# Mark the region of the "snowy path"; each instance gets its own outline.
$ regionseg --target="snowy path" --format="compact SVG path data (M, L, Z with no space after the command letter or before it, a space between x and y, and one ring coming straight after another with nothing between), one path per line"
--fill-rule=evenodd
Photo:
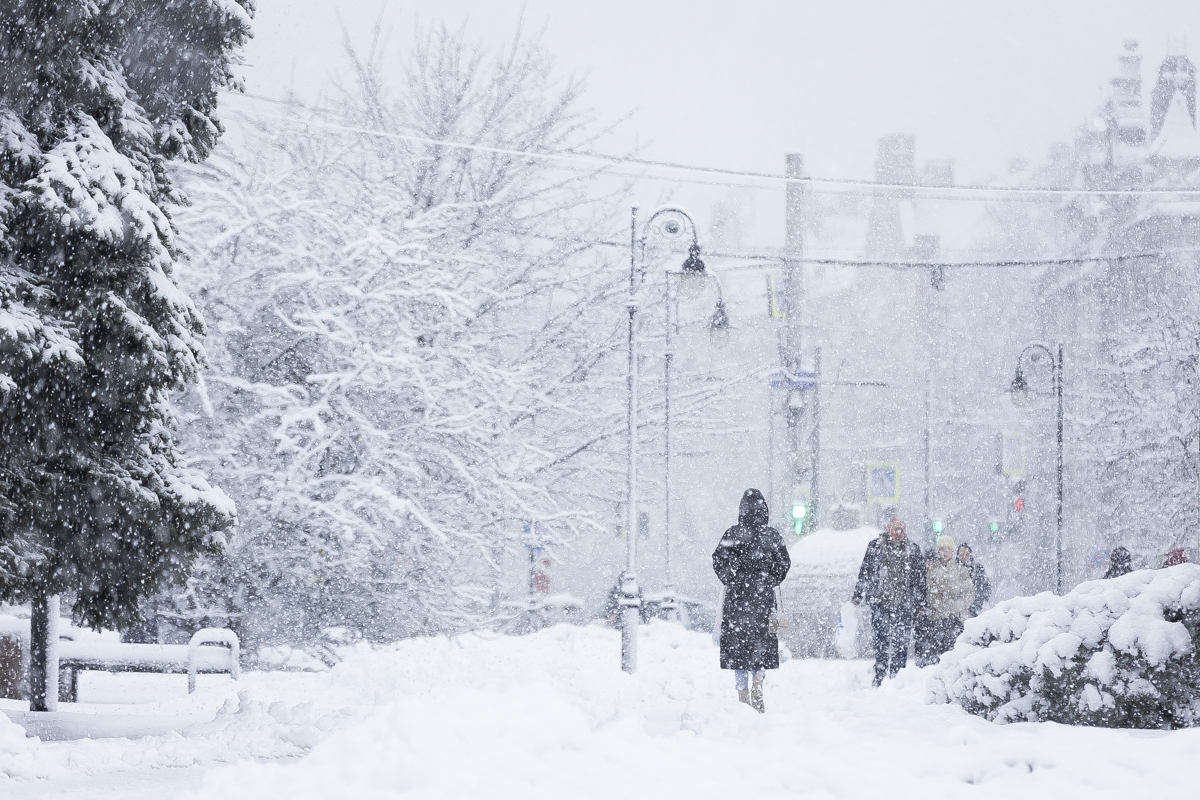
M1200 750L1200 729L1166 733L1071 728L1047 724L993 725L953 707L924 705L925 672L910 669L878 691L870 688L867 662L790 661L768 678L765 717L737 703L729 673L719 671L710 638L657 623L642 630L640 671L632 678L617 670L618 634L598 627L559 627L531 637L414 640L383 651L357 653L329 674L249 676L251 694L208 726L177 735L139 740L43 744L38 753L50 781L0 781L3 797L183 797L305 800L309 798L606 798L955 798L1109 798L1190 796L1189 767ZM130 778L128 795L104 794L120 783L120 773ZM189 703L217 703L226 684ZM0 728L0 777L6 764ZM314 746L304 758L279 760Z
M1200 749L1200 729L1170 733L1075 729L1054 725L993 725L950 706L924 705L925 674L913 668L879 691L870 689L867 662L788 662L768 679L767 714L762 717L736 702L730 674L715 669L716 655L709 638L657 624L643 631L640 673L630 678L617 671L617 635L597 628L558 628L524 639L413 642L349 663L341 680L391 700L366 721L334 734L302 761L284 766L254 764L213 771L205 780L204 798L438 797L443 798L850 798L1075 798L1184 796L1187 767Z

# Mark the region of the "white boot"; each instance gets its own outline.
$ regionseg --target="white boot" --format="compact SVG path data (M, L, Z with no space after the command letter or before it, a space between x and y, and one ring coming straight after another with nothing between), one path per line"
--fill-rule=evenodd
M765 707L763 697L763 687L764 677L756 672L752 679L752 684L750 692L750 706L760 713L765 713Z

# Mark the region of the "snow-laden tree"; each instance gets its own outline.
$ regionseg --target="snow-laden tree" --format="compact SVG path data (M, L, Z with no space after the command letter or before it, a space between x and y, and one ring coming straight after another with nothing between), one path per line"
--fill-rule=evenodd
M473 626L494 612L501 565L527 542L524 527L532 522L551 545L571 530L595 530L593 498L610 495L609 475L591 455L621 428L623 359L605 357L622 349L621 268L596 248L611 206L582 175L520 153L559 151L587 143L586 118L577 111L579 86L554 82L548 57L535 45L521 42L495 56L475 48L459 33L436 29L421 37L395 69L379 53L352 62L357 80L330 112L259 116L246 130L245 145L186 172L185 186L194 204L182 217L193 254L185 279L212 326L206 390L189 398L196 413L188 448L239 502L241 526L227 554L207 561L173 611L194 618L232 619L250 643L311 641L327 626L346 626L375 639Z
M181 465L170 394L194 380L203 357L201 316L172 278L179 251L167 209L182 199L167 168L170 160L200 161L208 155L223 130L215 113L219 89L235 86L234 51L248 39L254 0L0 0L0 514L0 599L42 602L51 594L69 593L77 616L92 626L126 627L138 618L138 599L185 575L196 554L214 551L234 517L232 503L199 473Z
M1065 506L1068 580L1097 576L1099 569L1084 565L1085 553L1124 544L1133 551L1136 565L1158 567L1170 548L1183 547L1195 554L1197 514L1197 441L1200 436L1197 393L1197 272L1200 231L1188 207L1169 195L1101 194L1110 190L1135 190L1142 187L1196 189L1195 159L1170 158L1149 148L1126 146L1093 131L1082 131L1072 146L1056 146L1045 163L1011 177L1011 183L1078 191L1010 202L991 215L990 248L1002 255L1065 259L1063 263L1021 270L1014 306L1026 308L1039 338L1064 344L1065 353Z
M1200 326L1190 313L1146 315L1117 329L1111 346L1112 361L1102 367L1109 391L1104 398L1104 416L1087 427L1083 446L1105 456L1101 480L1107 499L1108 524L1119 534L1118 542L1128 542L1142 553L1147 566L1158 567L1165 552L1172 547L1192 547L1196 536L1197 438L1200 433L1197 404L1200 399L1197 356L1200 349Z

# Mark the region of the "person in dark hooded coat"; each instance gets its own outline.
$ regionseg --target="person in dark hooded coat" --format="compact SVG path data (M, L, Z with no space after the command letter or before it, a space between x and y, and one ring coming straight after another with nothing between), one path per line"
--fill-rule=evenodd
M790 568L790 557L779 532L768 526L769 510L763 495L756 489L748 489L741 499L738 524L725 532L713 555L713 569L725 588L720 634L720 667L735 671L736 685L740 700L763 712L762 685L766 669L777 669L779 665L779 648L777 635L771 630L770 616L775 607L774 590L785 578ZM753 675L753 690L746 686Z
M1109 579L1123 576L1133 571L1131 561L1131 555L1129 550L1122 546L1117 546L1111 551L1110 558L1110 564L1106 572L1103 577Z

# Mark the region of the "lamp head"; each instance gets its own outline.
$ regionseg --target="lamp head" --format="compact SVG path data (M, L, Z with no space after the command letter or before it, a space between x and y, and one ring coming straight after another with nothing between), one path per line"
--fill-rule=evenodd
M1010 396L1013 403L1019 406L1023 406L1028 402L1029 388L1028 383L1023 374L1022 369L1018 365L1014 378L1011 383L1010 388Z
M699 246L694 243L689 248L689 254L682 266L680 274L680 289L682 297L686 300L694 300L700 297L703 292L708 276L705 265L699 256L700 252Z

